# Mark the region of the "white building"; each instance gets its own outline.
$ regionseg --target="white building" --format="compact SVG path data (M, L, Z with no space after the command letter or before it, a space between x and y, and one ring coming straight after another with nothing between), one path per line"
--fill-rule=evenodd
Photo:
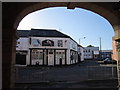
M84 52L84 47L83 47L80 45L78 45L78 61L84 61L84 55L83 50Z
M99 47L84 47L84 59L94 59L92 60L97 59L99 58Z
M22 50L26 51L26 64L24 65L53 65L51 66L60 65L68 65L78 63L78 46L77 42L74 41L71 37L64 34L56 30L52 30L38 29L32 29L28 31L26 30L18 30L18 34L20 35L20 39L18 39L18 42L21 42L17 44L18 47L16 49L18 53L22 52L22 53L24 52L20 50ZM29 34L24 34L24 32L29 32Z
M28 30L24 30L22 33L22 31L18 31L19 33L19 37L21 37L17 40L16 51L16 65L26 65L27 63L26 64L26 59L30 58L29 57L28 55L29 47L29 40L28 35L29 37L29 31ZM24 32L24 33L23 34L23 32Z

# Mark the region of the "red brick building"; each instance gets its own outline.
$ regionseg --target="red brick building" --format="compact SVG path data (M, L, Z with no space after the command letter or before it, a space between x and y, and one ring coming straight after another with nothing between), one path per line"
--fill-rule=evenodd
M112 58L112 59L117 60L118 60L118 56L116 46L116 42L113 38L112 45L113 50L112 53L113 51Z

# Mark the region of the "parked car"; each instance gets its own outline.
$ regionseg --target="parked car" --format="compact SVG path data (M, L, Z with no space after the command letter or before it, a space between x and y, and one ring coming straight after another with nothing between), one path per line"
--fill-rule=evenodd
M106 64L117 64L117 61L107 58L106 59L102 61Z

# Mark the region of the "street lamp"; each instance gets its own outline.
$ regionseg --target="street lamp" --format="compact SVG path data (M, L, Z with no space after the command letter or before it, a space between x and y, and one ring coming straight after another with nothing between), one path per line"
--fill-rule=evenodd
M82 37L84 38L79 38L79 45L80 43L80 39L85 39L87 37Z
M99 54L100 52L99 56L100 54L100 61L102 58L102 50L101 45L102 47L101 42L101 37L99 38L100 40L100 49Z

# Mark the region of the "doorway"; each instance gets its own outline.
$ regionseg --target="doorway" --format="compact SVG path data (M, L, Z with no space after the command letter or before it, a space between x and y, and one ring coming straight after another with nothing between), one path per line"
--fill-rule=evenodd
M21 65L26 65L26 55L22 54L18 54L20 53L16 54L16 64Z
M54 50L48 50L48 65L54 65Z

